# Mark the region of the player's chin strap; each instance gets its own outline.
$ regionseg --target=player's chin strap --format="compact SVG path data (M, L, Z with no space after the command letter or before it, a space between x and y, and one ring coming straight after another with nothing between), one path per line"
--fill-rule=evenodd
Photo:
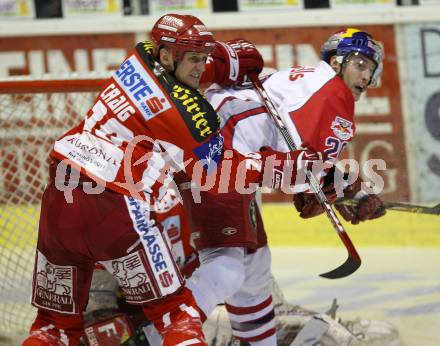
M160 50L164 48L164 46L161 46L157 55L154 59L155 63L153 69L153 73L158 77L161 75L165 75L163 74L168 73L175 77L175 72L178 66L179 62L173 58L173 69L172 71L168 71L164 68L160 62L159 55L160 57Z
M169 72L175 77L175 73L177 69L179 64L180 64L180 61L176 60L173 60L173 71Z
M312 189L323 208L333 227L339 236L348 251L348 258L342 265L333 270L326 273L320 274L320 276L331 279L333 279L345 277L355 272L361 266L361 259L350 239L345 231L343 226L331 206L327 198L321 188L319 182L311 172L306 170L305 174ZM292 138L281 117L270 99L256 73L251 73L249 76L253 84L263 101L270 115L283 137L290 151L295 151L297 149Z

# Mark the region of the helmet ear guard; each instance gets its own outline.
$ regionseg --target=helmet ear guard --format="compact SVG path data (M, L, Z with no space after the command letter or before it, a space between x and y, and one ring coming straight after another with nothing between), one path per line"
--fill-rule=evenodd
M372 60L376 64L376 68L374 71L369 83L369 87L374 87L378 86L383 69L383 60L384 54L382 45L373 39L372 36L355 28L348 28L334 34L322 45L320 53L321 55L321 59L327 62L330 61L331 56L336 55L337 60L340 64L344 64L348 56L354 53L358 53Z
M170 48L174 61L181 61L185 52L189 51L209 54L215 49L215 41L212 33L208 31L203 23L196 17L190 15L168 14L161 17L155 24L151 32L151 38L155 46L155 50L154 54L157 56L160 48L163 46Z

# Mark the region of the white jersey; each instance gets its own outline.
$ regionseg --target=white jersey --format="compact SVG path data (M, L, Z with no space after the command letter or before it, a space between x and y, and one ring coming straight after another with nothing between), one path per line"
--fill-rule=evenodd
M295 67L274 73L265 80L263 84L270 98L279 112L297 147L306 147L316 151L325 152L330 160L335 160L338 156L346 143L350 141L354 135L355 127L353 120L354 106L354 100L350 91L329 65L322 61L315 67ZM207 90L205 94L209 101L220 116L222 132L225 138L225 144L245 153L258 151L263 147L268 146L275 150L285 152L289 151L281 134L268 114L258 93L253 89L219 89L214 86ZM305 185L295 187L295 192L304 191Z

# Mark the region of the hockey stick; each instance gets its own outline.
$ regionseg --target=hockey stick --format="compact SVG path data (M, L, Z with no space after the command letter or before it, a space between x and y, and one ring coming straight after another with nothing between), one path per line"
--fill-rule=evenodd
M319 183L310 171L306 170L305 174L313 191L319 200L335 230L344 244L348 252L348 258L342 265L331 271L319 275L330 279L333 279L345 277L355 272L361 266L361 259L354 246L351 241L321 188ZM253 73L249 76L255 88L262 99L269 113L282 135L290 151L297 150L293 140L281 117L270 99L256 73Z
M415 213L421 214L440 215L440 203L432 207L422 206L403 203L395 202L383 202L384 209L399 211ZM345 198L337 199L335 203L339 204L343 204L351 206L357 206L359 202L358 200Z

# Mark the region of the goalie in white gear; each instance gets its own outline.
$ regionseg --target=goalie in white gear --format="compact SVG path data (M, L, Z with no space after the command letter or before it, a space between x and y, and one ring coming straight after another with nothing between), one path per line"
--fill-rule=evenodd
M327 328L325 332L319 339L319 343L313 345L320 346L401 346L401 343L398 330L391 324L383 321L358 318L351 320L344 321L336 317L337 304L335 298L328 311L324 313L320 313L305 309L297 305L290 304L286 301L282 292L275 280L272 278L271 284L272 294L275 309L276 337L278 346L292 346L292 343L297 340L298 333L309 323L314 319L321 320L327 324ZM207 341L210 346L229 346L238 345L243 346L247 345L234 338L226 309L222 305L217 307L204 324L203 328ZM305 343L299 343L299 345L312 345Z

